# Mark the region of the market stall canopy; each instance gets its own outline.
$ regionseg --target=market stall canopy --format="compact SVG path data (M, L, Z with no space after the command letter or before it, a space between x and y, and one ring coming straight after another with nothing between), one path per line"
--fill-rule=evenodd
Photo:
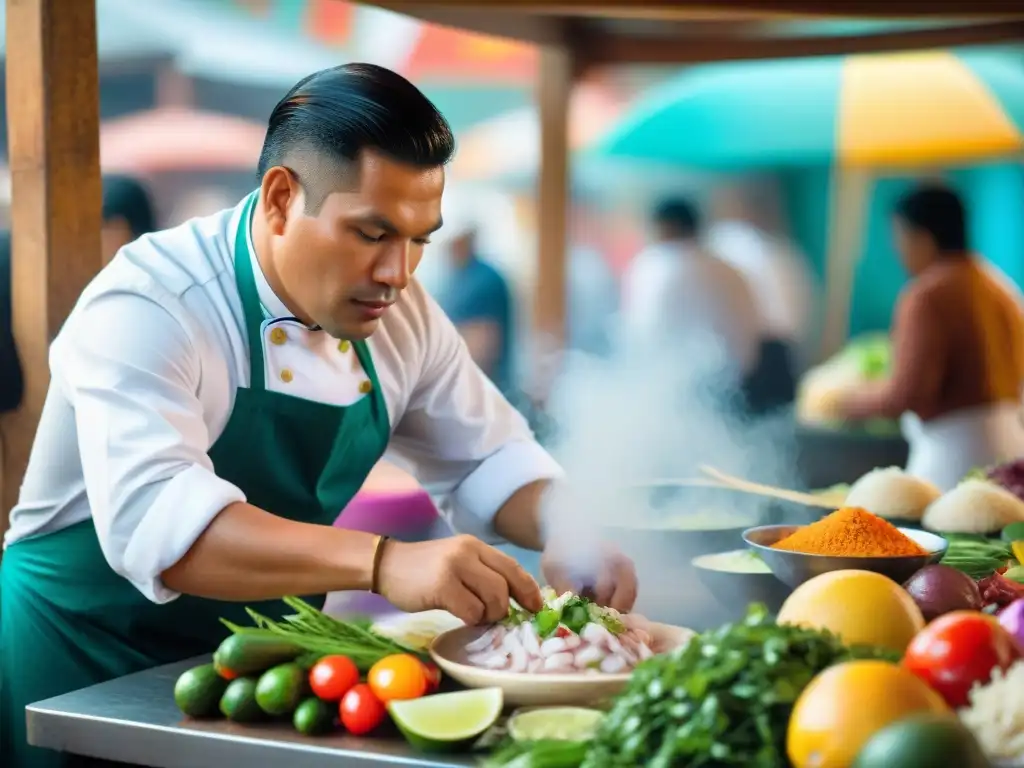
M1012 155L1024 149L1024 63L1016 57L985 52L958 53L936 51L750 63L719 64L695 67L651 93L605 137L596 151L613 156L660 160L705 169L740 169L837 163L848 166L899 167L964 164Z
M458 152L451 168L453 175L464 180L485 181L522 173L536 173L540 163L540 126L537 111L532 107L524 107L498 116L478 124L459 137ZM623 96L598 83L587 83L576 89L570 107L570 144L572 149L579 150L588 147L609 128L622 112L626 102Z
M995 0L923 2L916 0L891 0L883 4L861 0L841 0L825 4L808 0L722 0L691 3L674 0L563 0L554 3L537 0L421 0L370 0L372 4L437 23L542 45L566 46L573 50L581 67L625 63L669 63L745 59L759 59L902 50L997 42L1024 39L1024 7ZM854 19L858 17L886 20L868 25L835 24L836 19Z
M101 126L100 145L101 166L106 171L140 174L150 174L168 171L227 171L252 169L254 174L266 130L263 125L231 116L176 108L161 108L112 121Z
M524 43L497 37L467 33L447 27L424 23L408 58L401 68L404 75L417 82L426 80L464 82L485 82L492 85L520 85L532 83L538 72L538 56L535 48Z

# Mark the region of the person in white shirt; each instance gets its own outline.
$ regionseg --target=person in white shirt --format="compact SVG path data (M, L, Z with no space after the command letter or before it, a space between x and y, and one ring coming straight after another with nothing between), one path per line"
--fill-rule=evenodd
M731 386L752 370L757 358L759 335L759 324L752 293L744 278L737 270L705 250L699 243L699 219L695 207L685 200L669 200L659 205L654 214L656 241L637 255L629 264L623 278L622 331L630 346L646 354L659 356L678 355L686 359L688 370L700 370L700 377L729 381Z
M796 380L814 340L811 332L814 286L806 260L788 241L772 231L777 230L767 196L760 190L726 187L719 191L714 202L715 220L708 229L705 243L710 250L742 273L752 289L760 318L761 332L757 365L745 384L748 405L755 412L766 412L793 402L796 392Z
M572 543L543 536L541 497L562 470L535 441L524 421L474 364L452 324L412 277L426 242L439 227L445 165L455 151L452 131L437 109L407 80L378 66L351 64L316 73L298 83L272 112L259 167L260 187L232 209L143 237L125 247L86 289L52 346L50 387L18 504L12 513L0 577L3 617L0 639L0 765L36 768L68 765L62 755L26 746L25 705L132 672L211 651L225 635L221 617L245 623L244 603L274 617L287 611L278 598L350 590L373 590L402 610L446 609L469 623L492 622L506 615L511 597L529 609L541 608L539 586L511 559L476 536L544 551L544 574L556 590L576 587L563 563ZM388 448L442 501L441 509L454 530L471 534L412 544L330 526ZM628 611L637 596L632 563L607 550L587 577L598 600Z

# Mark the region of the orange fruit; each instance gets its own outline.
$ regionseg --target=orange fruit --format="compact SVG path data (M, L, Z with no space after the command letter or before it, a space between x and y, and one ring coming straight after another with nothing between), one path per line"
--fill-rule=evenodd
M410 654L396 654L381 659L371 667L367 676L367 683L378 699L385 704L390 701L414 699L425 695L429 689L430 681L426 667L418 658Z
M875 645L903 653L913 638L925 625L924 617L912 598L899 584L877 573L858 570L841 570L818 575L799 586L785 601L777 617L780 624L791 624L830 631L838 636L848 645Z
M929 713L954 715L939 695L910 672L894 664L877 660L850 661L831 667L820 674L810 683L797 700L789 722L787 734L787 755L795 768L850 768L865 743L876 733L887 726L912 715Z

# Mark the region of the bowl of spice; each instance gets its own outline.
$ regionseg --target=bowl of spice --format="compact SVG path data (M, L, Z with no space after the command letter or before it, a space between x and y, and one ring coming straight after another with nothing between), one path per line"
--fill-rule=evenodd
M742 538L764 561L778 579L793 588L820 574L838 570L856 569L877 572L901 584L923 566L940 561L949 543L942 537L925 531L896 527L882 518L856 507L840 508L815 523L803 526L785 525L762 526L745 530Z

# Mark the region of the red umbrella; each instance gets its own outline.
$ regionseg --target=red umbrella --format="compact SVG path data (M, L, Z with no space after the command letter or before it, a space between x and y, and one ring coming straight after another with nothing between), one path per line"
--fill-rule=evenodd
M492 83L498 85L524 85L532 82L538 73L538 52L533 46L500 38L474 34L431 24L422 24L419 38L403 68L403 73L415 82L446 80L462 82Z
M265 128L262 124L232 116L181 108L159 108L109 121L101 126L100 146L101 162L103 170L139 174L149 174L170 171L231 171L255 168L263 144Z

